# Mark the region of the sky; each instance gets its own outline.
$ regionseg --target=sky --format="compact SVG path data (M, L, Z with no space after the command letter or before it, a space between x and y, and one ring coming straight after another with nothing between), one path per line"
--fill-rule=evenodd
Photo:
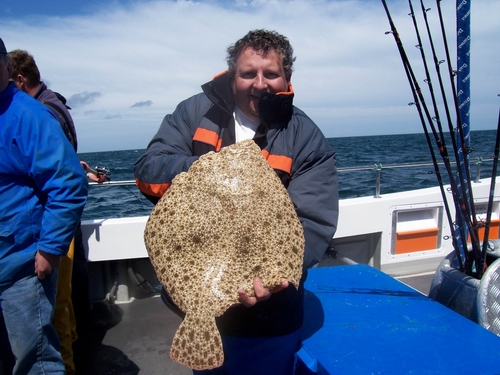
M390 28L381 0L215 0L209 1L135 0L87 0L83 1L51 0L2 0L0 11L0 35L9 50L24 49L34 56L47 87L66 96L78 132L79 152L144 149L157 130L164 116L173 111L179 102L200 92L201 85L226 68L226 48L251 30L261 28L275 30L289 38L296 56L292 78L295 93L294 104L306 112L320 128L326 137L337 137L419 133L424 132L415 107L407 105L413 98L393 36L386 33ZM471 48L471 129L497 129L500 96L500 23L498 19L500 4L499 0L483 0L472 3ZM407 2L400 0L387 0L389 9L413 68L419 77L425 78L420 53L415 47L416 37ZM425 0L430 27L440 58L445 58L435 1ZM454 55L455 0L441 0L441 6L451 51ZM416 12L425 49L425 27L420 12ZM419 1L413 0L415 10L420 8ZM425 55L432 56L429 48Z

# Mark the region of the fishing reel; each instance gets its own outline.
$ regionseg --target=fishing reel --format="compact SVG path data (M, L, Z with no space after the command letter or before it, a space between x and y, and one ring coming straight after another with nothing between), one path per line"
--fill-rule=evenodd
M106 181L110 181L111 180L110 176L111 172L109 168L105 167L97 166L94 169L95 173L96 172L97 177L106 176Z

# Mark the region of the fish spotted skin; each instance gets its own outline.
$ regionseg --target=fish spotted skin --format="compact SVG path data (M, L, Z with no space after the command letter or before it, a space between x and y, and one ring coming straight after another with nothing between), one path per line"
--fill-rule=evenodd
M238 290L243 289L250 295L254 295L253 282L255 277L259 277L264 287L270 290L286 281L298 287L302 272L304 245L303 230L287 191L274 171L263 157L259 147L250 139L224 148L218 153L211 152L200 157L189 170L176 176L170 188L154 208L147 223L144 235L147 250L158 277L174 302L187 315L174 336L170 354L173 360L193 369L200 370L216 368L222 365L224 358L221 338L214 319L222 315L231 306L238 303Z

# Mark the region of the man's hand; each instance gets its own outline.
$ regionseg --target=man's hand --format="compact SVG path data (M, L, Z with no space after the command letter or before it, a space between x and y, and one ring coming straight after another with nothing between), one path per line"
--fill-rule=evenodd
M40 280L43 280L46 276L51 274L59 265L60 261L60 256L53 255L40 250L36 252L35 263L35 272Z
M254 298L248 295L245 290L238 290L239 300L244 306L249 307L254 306L257 302L269 299L272 293L278 292L288 287L290 283L287 281L283 282L281 286L276 287L271 291L263 287L261 280L255 276L253 285L255 294Z

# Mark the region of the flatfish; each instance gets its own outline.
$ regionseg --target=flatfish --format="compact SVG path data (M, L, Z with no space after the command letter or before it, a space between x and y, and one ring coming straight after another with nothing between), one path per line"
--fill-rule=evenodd
M304 247L303 230L288 193L254 141L248 140L223 148L218 153L210 152L200 157L189 170L175 177L170 188L154 208L147 223L144 235L146 247L158 278L178 307L187 314L173 338L170 355L173 360L193 369L201 370L220 367L224 360L221 338L214 318L220 316L230 307L238 302L238 290L243 289L250 295L254 295L253 280L258 276L266 288L271 289L287 280L297 287L301 278Z

